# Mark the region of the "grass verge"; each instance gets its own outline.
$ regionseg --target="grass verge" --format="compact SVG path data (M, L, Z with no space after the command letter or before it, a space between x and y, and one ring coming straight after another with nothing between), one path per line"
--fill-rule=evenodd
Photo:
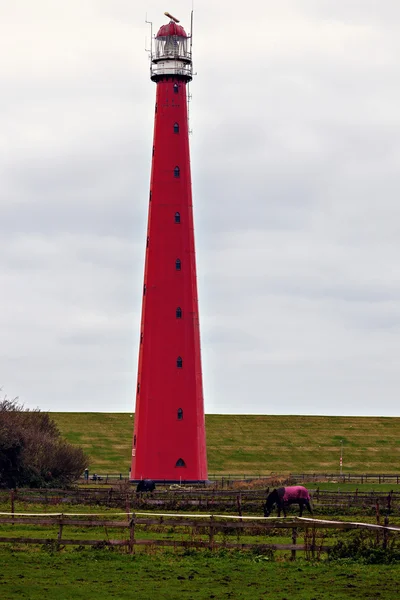
M362 565L346 561L313 564L301 560L294 563L270 562L266 557L238 552L165 552L139 553L132 556L104 550L87 550L64 553L19 551L1 548L0 597L4 600L13 600L17 597L32 600L59 600L92 599L101 600L110 598L147 600L151 598L195 600L215 598L249 599L273 598L277 600L316 600L323 599L342 600L352 598L389 600L399 597L400 565Z

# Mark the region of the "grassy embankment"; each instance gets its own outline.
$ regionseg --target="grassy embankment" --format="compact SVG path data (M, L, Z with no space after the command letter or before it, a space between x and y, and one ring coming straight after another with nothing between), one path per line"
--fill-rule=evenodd
M324 473L338 473L341 441L343 439L343 473L400 473L400 418L365 417L268 416L246 415L206 415L208 465L210 474L249 474ZM127 413L51 413L61 431L70 442L81 445L90 456L90 471L106 474L128 474L130 462L133 426L133 418Z

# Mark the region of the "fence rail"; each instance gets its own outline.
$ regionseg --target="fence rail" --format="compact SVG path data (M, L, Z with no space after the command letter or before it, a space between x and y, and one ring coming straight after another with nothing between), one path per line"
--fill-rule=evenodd
M16 502L41 504L48 506L54 506L62 504L74 505L78 504L122 509L128 512L140 510L205 511L236 513L240 515L262 513L262 508L269 488L254 490L216 490L212 489L200 490L181 489L177 490L157 490L153 493L137 494L132 488L122 489L108 488L79 488L70 490L36 489L0 490L0 502L10 505L11 513L15 511ZM338 511L355 511L359 513L372 511L386 510L392 514L400 514L400 491L382 492L368 492L357 490L352 492L335 490L323 491L318 488L310 490L311 496L315 511L320 514Z
M110 546L124 547L132 554L137 546L145 546L207 548L212 550L220 548L253 549L277 551L290 550L292 561L299 550L313 555L331 551L332 546L325 544L323 536L318 541L317 530L334 529L340 531L359 529L372 531L379 536L383 549L388 545L389 535L400 534L400 527L390 527L386 518L384 526L363 523L310 519L312 518L260 518L254 517L242 518L220 515L199 515L194 520L193 516L183 515L135 513L123 513L124 520L103 519L96 515L53 514L55 515L0 513L0 524L4 527L17 525L21 526L33 524L39 528L57 528L52 538L38 537L29 537L25 535L0 536L0 543L47 545L55 545L57 549L63 546L70 545L103 547ZM105 528L107 535L106 539L76 539L64 536L66 527L77 527L82 528ZM256 533L261 540L254 543L229 542L225 539L216 539L217 535L226 534L226 530L235 530L243 534ZM156 532L171 532L171 528L180 527L179 539L167 539L139 537L144 527L157 526ZM292 543L273 544L261 539L267 538L273 529L286 529ZM126 530L124 539L109 539L107 529L115 529ZM303 543L298 543L299 533L303 529Z
M359 474L350 472L340 474L339 472L329 473L314 473L290 473L287 477L288 480L293 480L297 482L305 482L333 480L338 482L347 483L392 483L398 485L400 484L400 474L394 473L385 474L363 473ZM238 474L225 473L223 474L209 474L208 477L210 484L216 487L228 487L242 481L247 482L259 480L270 480L282 476L275 473L257 474ZM92 473L87 479L83 476L79 479L80 483L101 485L112 484L121 481L129 482L130 477L121 473L117 474L102 474ZM187 482L182 479L181 485L192 485L191 482ZM166 480L163 485L168 485Z
M366 473L362 474L352 473L335 474L307 473L301 473L299 474L292 474L289 476L297 482L307 482L330 481L334 481L338 483L358 483L362 484L367 483L376 483L380 484L389 483L400 485L400 474L382 474Z

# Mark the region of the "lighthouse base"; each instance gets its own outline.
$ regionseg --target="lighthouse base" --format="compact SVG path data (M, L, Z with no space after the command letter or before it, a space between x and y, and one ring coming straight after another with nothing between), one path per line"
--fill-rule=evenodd
M156 484L164 484L168 485L173 484L185 485L189 484L191 485L195 484L210 485L213 483L209 480L186 480L180 479L181 480L173 479L153 479L149 477L145 479L150 479ZM139 479L130 479L129 482L133 484L137 484L143 480Z

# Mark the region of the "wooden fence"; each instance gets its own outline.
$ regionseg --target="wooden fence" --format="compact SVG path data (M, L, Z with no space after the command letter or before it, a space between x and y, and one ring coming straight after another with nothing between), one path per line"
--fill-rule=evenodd
M400 484L400 474L394 473L385 474L363 473L317 473L292 473L287 476L287 480L293 483L309 482L334 481L340 483L376 483L381 484L385 483ZM219 489L230 488L239 482L264 481L268 481L277 477L282 478L275 474L228 474L209 474L208 478L212 487ZM80 483L90 484L94 484L99 486L113 484L122 481L129 482L129 477L121 473L117 474L95 474L91 473L87 480L83 475L80 479ZM182 484L191 485L191 483L182 481ZM165 481L162 485L168 485Z
M310 473L303 473L301 474L291 474L290 478L296 481L296 483L309 482L334 481L338 483L346 483L365 484L370 483L399 485L400 481L400 474L376 474L372 473L360 474L354 473L332 474Z
M63 504L72 505L76 504L96 506L106 506L110 508L119 508L129 512L140 510L167 510L178 511L191 510L236 513L240 516L247 514L262 514L262 508L268 489L234 491L230 490L197 489L157 490L151 494L137 494L131 487L117 486L113 488L78 488L70 490L44 489L36 489L0 490L0 502L9 504L11 513L14 509L15 502L43 504L49 506ZM368 492L356 490L352 492L336 491L321 491L318 487L310 491L315 512L319 514L336 514L340 511L343 514L354 512L369 513L376 510L387 511L391 514L400 514L400 491L384 492Z
M0 525L8 527L33 525L42 531L50 528L51 537L32 537L24 535L0 536L0 543L15 544L32 544L46 546L58 549L66 545L104 547L125 547L129 553L133 553L136 546L147 546L182 548L206 548L212 550L222 548L259 550L260 554L269 551L291 551L291 559L294 560L298 551L305 552L307 557L319 557L321 553L329 553L331 546L326 544L324 535L317 536L319 531L330 529L345 531L353 529L372 531L377 535L376 539L384 549L388 546L389 536L400 533L400 527L390 527L386 518L384 526L370 524L305 518L273 518L239 517L219 515L199 515L195 518L191 515L169 514L119 513L114 521L110 516L87 514L22 514L0 513ZM73 538L65 537L65 529L72 528L103 528L106 534L103 539ZM144 528L156 526L156 533L171 533L171 528L179 528L179 537L175 539L164 539L143 537ZM273 529L287 530L292 543L278 544L268 543L262 539L270 537ZM232 531L239 535L257 535L259 540L254 543L227 542L227 539ZM108 533L109 529L118 529L126 532L121 539L110 539ZM303 531L303 543L298 541Z

